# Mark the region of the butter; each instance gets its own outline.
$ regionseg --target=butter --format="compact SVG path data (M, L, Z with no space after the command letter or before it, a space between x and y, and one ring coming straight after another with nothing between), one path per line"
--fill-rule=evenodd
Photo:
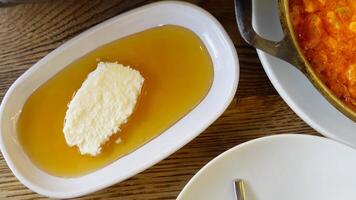
M83 83L81 87L75 94L68 106L65 118L63 131L65 136L66 142L69 146L77 146L81 154L87 154L93 156L100 154L102 145L109 140L110 136L120 131L120 126L127 122L128 119L133 112L144 81L144 79L138 71L116 63L100 62L95 70L89 74L87 78Z

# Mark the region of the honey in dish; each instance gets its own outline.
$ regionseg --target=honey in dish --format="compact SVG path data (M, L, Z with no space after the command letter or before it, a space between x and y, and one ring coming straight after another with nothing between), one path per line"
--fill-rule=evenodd
M43 170L55 176L68 177L80 176L98 169L133 151L159 135L190 111L205 97L212 83L213 73L212 63L209 55L201 40L192 32L182 27L166 25L147 30L118 40L103 46L82 57L68 66L37 89L28 99L24 105L17 124L18 135L21 145L33 163ZM115 134L103 147L101 154L95 157L80 154L77 147L70 147L66 144L63 132L62 132L67 105L70 101L75 91L79 89L82 83L90 72L94 70L98 61L117 62L139 70L145 79L143 88L134 112L119 134Z

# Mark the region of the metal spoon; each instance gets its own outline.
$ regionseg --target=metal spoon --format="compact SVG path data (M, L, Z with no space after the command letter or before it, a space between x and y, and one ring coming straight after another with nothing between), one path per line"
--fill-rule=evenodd
M246 200L245 193L244 184L243 180L239 179L237 179L233 182L235 194L236 200Z

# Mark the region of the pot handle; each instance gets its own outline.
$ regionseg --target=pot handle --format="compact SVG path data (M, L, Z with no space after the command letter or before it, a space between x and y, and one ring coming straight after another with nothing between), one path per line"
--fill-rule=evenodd
M256 33L252 26L252 0L235 0L235 13L238 26L240 33L245 41L252 46L261 50L267 53L283 60L295 66L299 69L303 71L304 67L299 60L299 56L297 56L297 51L293 44L293 43L290 37L285 36L281 41L277 42L271 41L263 38Z

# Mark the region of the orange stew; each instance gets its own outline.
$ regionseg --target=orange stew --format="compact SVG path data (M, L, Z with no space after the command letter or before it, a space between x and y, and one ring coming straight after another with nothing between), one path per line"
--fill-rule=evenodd
M290 13L297 38L305 56L313 67L315 71L323 82L342 100L348 104L354 110L356 110L356 0L289 0Z

